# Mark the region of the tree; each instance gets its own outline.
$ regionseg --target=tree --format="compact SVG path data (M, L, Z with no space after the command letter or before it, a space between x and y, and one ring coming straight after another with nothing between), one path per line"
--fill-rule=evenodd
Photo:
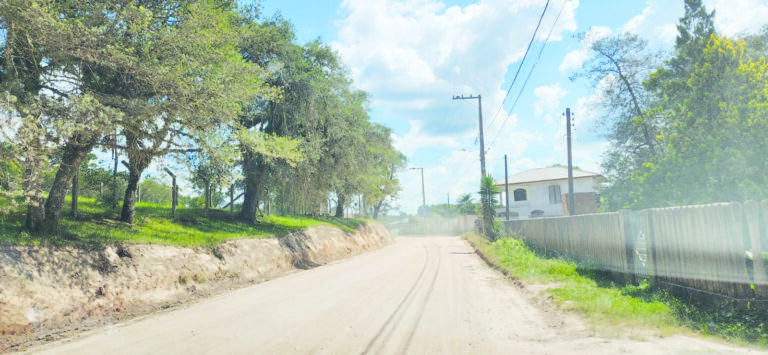
M171 26L174 31L167 31L167 35L153 39L152 43L174 43L169 46L155 46L140 61L155 64L153 70L159 74L151 80L153 85L148 91L146 79L122 82L120 89L132 92L138 91L143 93L139 111L122 124L125 141L125 150L128 156L129 179L120 219L131 224L134 217L135 191L141 174L156 156L161 156L174 151L179 147L184 151L185 139L203 143L210 132L235 123L244 104L259 96L270 97L274 93L263 80L267 75L263 67L245 62L239 52L241 34L240 19L232 10L230 2L206 2L192 4L176 10L172 22L160 26ZM197 147L204 149L204 144Z
M240 117L240 125L245 129L262 133L275 137L297 137L296 128L310 129L319 126L312 123L318 117L308 111L312 106L314 79L322 72L322 68L314 68L308 64L303 48L293 43L295 38L291 24L278 16L260 23L258 8L249 8L243 15L243 24L251 29L241 42L240 47L243 58L248 62L269 68L273 73L269 81L270 85L280 90L281 96L260 98L250 103ZM243 148L242 153L242 171L244 178L244 199L239 216L242 221L255 223L261 195L271 174L277 174L274 159L267 159L261 152ZM317 149L307 149L306 140L302 140L301 150L305 153L303 157L310 165L312 161L312 153Z
M10 109L15 113L9 115L7 126L16 128L10 133L22 153L19 160L24 162L24 187L27 197L27 226L31 231L55 230L64 200L64 195L70 181L89 152L108 128L109 123L120 116L120 112L102 103L96 93L83 84L88 79L88 68L95 66L114 68L126 57L119 47L106 48L109 37L108 25L88 21L99 17L100 11L106 11L106 5L98 2L77 5L68 1L43 1L33 2L9 0L0 4L0 31L5 35L0 52L0 89L10 96ZM56 176L47 198L42 195L41 177L51 155L57 155L60 163L56 169Z
M306 214L324 213L328 207L330 196L336 196L336 216L343 216L345 206L355 195L363 195L365 204L374 206L374 215L381 209L387 196L395 194L399 188L395 172L403 163L403 157L393 149L389 129L369 122L367 93L354 89L336 53L327 45L314 41L303 46L295 45L291 25L278 16L257 25L258 15L251 12L249 24L259 28L260 34L244 41L243 52L246 59L255 63L262 63L275 71L270 84L280 89L281 95L277 98L255 100L241 118L243 127L270 135L298 140L303 159L299 166L280 159L270 159L260 152L243 151L244 199L239 219L254 223L262 195L270 202L273 198L283 213Z
M392 144L391 129L378 124L372 124L369 130L365 131L367 147L365 156L359 157L363 162L364 169L360 172L362 181L361 181L365 204L373 206L373 218L376 219L387 198L396 196L400 189L399 181L396 173L405 166L406 158L403 154L395 150Z
M768 126L768 64L763 57L755 62L746 56L746 43L713 35L702 53L687 82L689 95L675 111L668 129L663 132L663 138L668 153L660 160L646 164L633 180L642 188L635 197L641 206L659 206L768 198L768 163L765 159L768 154L764 133Z
M486 175L481 179L480 190L483 224L483 231L488 238L492 240L496 238L493 226L494 226L495 208L497 203L496 196L499 192L499 188L495 183L493 177L490 175Z
M141 181L140 196L141 201L144 202L161 205L170 205L172 197L172 187L164 183L159 179L154 177L150 177Z
M660 103L665 110L670 110L676 105L683 103L690 93L690 88L687 84L688 79L700 60L703 52L711 36L716 34L714 23L715 11L707 12L706 7L702 4L702 0L685 0L685 11L684 16L680 18L677 26L678 34L676 38L674 55L663 64L666 64L652 73L645 84L647 88L661 98Z
M473 202L472 196L469 194L464 194L458 197L457 203L457 207L459 212L464 215L471 215L475 213L476 208L477 204Z
M768 54L768 25L766 25L757 33L748 35L743 38L745 42L746 46L745 54L750 60L757 61L764 57Z
M450 218L459 215L458 207L456 205L442 204L436 204L438 205L429 206L428 209L431 216L437 216L445 218Z
M593 87L601 91L602 97L600 105L604 113L601 122L610 145L603 158L602 166L610 186L602 192L611 210L624 207L631 203L628 191L632 172L641 168L643 163L650 161L660 153L656 137L660 128L656 121L655 113L652 109L654 99L644 87L643 82L656 66L658 54L647 51L647 42L630 33L624 33L595 41L590 47L593 55L571 79L583 77L591 80Z
M33 2L10 0L0 5L0 17L6 38L3 47L2 89L17 98L14 108L21 124L14 134L30 156L27 160L27 189L33 195L29 203L28 228L34 231L55 231L68 185L89 152L107 136L106 144L124 149L128 155L129 177L122 214L122 220L132 222L135 191L141 173L155 156L167 153L182 135L192 140L199 133L233 119L245 98L269 94L262 82L264 71L257 66L245 64L237 54L238 27L234 26L231 1L132 1L116 3L112 1L48 1ZM34 174L52 154L60 156L54 181L43 208L39 180ZM117 139L116 130L124 137L122 145Z

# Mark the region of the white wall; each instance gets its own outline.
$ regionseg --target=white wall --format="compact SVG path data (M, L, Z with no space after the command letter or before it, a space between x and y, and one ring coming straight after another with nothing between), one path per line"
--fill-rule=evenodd
M509 192L510 212L517 212L519 219L529 219L531 211L536 210L543 210L545 217L552 216L563 216L563 210L562 203L558 203L550 204L549 197L549 186L554 185L559 185L563 199L568 192L568 185L567 180L556 180L551 181L514 185L509 184ZM582 193L597 192L597 183L594 178L590 177L574 179L574 193ZM514 201L514 189L522 188L527 191L527 201ZM502 189L502 204L505 203L503 187ZM502 214L506 208L502 208L497 211Z

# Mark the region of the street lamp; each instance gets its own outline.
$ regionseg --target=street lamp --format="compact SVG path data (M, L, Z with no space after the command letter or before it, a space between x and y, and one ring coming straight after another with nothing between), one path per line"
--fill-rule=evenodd
M421 167L411 167L408 169L413 170L420 170L421 172L422 194L422 205L423 225L423 233L426 234L426 210L425 195L424 174L424 169Z

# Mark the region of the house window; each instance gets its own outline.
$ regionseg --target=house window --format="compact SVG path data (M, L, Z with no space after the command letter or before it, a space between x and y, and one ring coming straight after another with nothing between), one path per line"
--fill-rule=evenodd
M551 185L548 187L549 195L549 200L550 204L561 204L561 190L560 185Z
M524 189L518 188L520 189L515 189L513 193L514 197L514 201L526 201L527 199L527 191Z

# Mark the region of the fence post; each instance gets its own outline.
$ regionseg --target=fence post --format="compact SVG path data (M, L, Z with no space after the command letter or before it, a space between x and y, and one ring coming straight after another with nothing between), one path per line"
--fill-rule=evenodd
M625 256L626 262L625 269L628 274L630 279L633 284L638 284L638 276L636 272L635 259L636 241L636 223L633 223L633 212L628 210L619 210L620 224L620 231L623 235L623 239L625 243Z
M234 221L234 189L235 187L234 182L230 187L229 193L230 197L230 216Z
M763 249L761 233L764 229L761 229L761 213L765 224L766 211L768 213L768 201L764 201L760 203L753 201L744 202L744 211L751 248L753 264L753 283L755 286L755 298L761 298L768 297L768 279L766 272L765 262L763 256Z
M178 191L176 183L176 177L168 168L164 168L165 172L171 176L172 180L172 217L174 221L176 217L176 207L178 202L177 195Z
M627 271L632 277L633 283L639 284L642 279L647 279L650 283L654 283L655 273L652 263L652 240L650 237L650 230L647 215L647 211L637 211L621 210L620 217L626 248Z

